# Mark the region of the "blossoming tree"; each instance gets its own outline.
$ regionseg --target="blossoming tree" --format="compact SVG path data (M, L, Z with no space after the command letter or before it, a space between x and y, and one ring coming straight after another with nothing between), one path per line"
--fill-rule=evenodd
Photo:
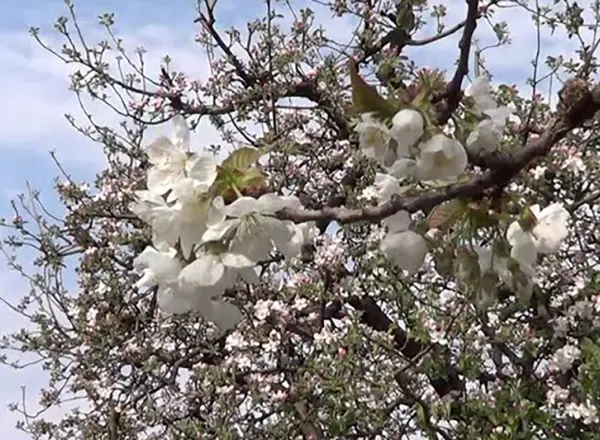
M46 213L35 194L14 204L16 215L4 247L6 254L33 245L39 272L27 275L15 256L9 263L29 278L32 289L16 307L33 325L6 337L2 344L39 357L50 377L39 401L43 410L74 402L59 419L13 407L24 415L21 427L35 438L62 439L416 439L600 439L600 298L598 294L598 129L595 114L600 108L600 87L595 86L598 4L587 11L572 2L544 5L502 0L456 2L452 7L466 10L464 21L446 24L446 6L422 1L324 0L301 8L293 2L266 0L263 15L241 30L220 31L218 1L207 0L198 6L199 45L206 49L212 74L203 82L173 70L167 57L159 71L148 71L142 50L130 54L113 31L114 16L101 16L109 40L90 46L68 1L69 17L60 17L55 26L66 42L61 51L46 45L37 28L31 33L47 50L79 69L71 76L73 93L98 99L124 118L122 128L100 126L90 114L87 126L74 125L105 148L108 166L90 188L72 181L66 169L55 186L67 213L61 219ZM509 44L510 23L495 22L494 12L508 5L533 19L533 26L547 26L582 43L573 60L562 54L547 58L548 75L541 77L539 56L534 63L529 90L491 83L483 55L474 38L478 26L493 26L499 45ZM405 48L436 44L461 34L454 71L420 67L405 55ZM357 25L347 45L328 37L317 15L332 13ZM222 135L222 147L190 144L190 131L207 118ZM556 107L538 95L540 83L551 79L563 81ZM74 263L78 286L68 289L61 280ZM146 140L145 129L158 124L165 136Z

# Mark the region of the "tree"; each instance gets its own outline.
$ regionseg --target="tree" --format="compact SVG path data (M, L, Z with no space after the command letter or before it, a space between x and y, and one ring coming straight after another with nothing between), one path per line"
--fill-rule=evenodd
M288 1L266 0L263 16L249 23L247 29L220 31L217 1L206 0L198 5L199 43L205 50L212 70L209 81L199 82L173 69L167 56L159 72L146 69L144 50L128 53L113 31L114 15L99 17L109 39L90 46L68 1L69 17L59 17L55 26L66 42L60 50L47 46L36 28L31 33L47 50L79 69L71 78L74 93L101 101L124 119L121 128L97 125L89 112L86 125L72 124L105 149L108 165L89 189L72 182L66 170L55 186L67 214L61 219L47 213L35 194L14 204L13 234L4 242L5 253L16 252L9 264L31 280L32 290L16 307L33 325L4 338L3 346L38 356L50 375L40 403L47 409L77 398L85 403L57 421L26 415L22 426L34 438L128 439L132 438L181 439L290 438L599 439L600 370L597 221L598 127L595 115L600 106L600 88L591 81L597 70L597 3L585 8L569 2L546 5L494 0L452 5L466 10L463 22L446 23L447 7L419 1L320 1L303 8ZM561 53L535 62L528 92L503 84L492 89L483 54L494 53L473 39L478 26L493 26L498 46L510 44L510 23L494 22L495 12L509 5L531 17L538 30L546 27L581 44L571 60ZM404 54L409 47L422 48L461 34L455 71L421 68ZM347 45L334 40L318 24L318 14L330 13L358 24ZM189 146L189 132L204 118L220 130L223 146ZM22 246L36 248L38 273L26 274L16 255ZM539 94L540 83L550 79L563 82L554 107ZM146 139L147 128L169 122L175 126L172 138ZM70 293L61 280L75 263L79 290ZM429 22L435 23L436 34L421 37Z

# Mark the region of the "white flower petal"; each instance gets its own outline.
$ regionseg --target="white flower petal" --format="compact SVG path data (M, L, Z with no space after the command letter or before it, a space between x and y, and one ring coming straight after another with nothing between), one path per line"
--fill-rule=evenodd
M252 267L256 265L256 261L250 260L246 255L239 253L230 252L226 252L220 256L221 260L224 265L228 267L239 268L243 268Z
M460 142L443 134L437 134L427 141L421 144L420 148L421 152L417 164L417 176L422 180L448 180L456 178L465 171L468 162L468 158L465 150Z
M562 243L569 233L567 224L571 216L569 212L565 209L563 205L559 203L553 203L542 210L537 217L537 223L533 230L533 237L537 250L541 253L553 253L558 252Z
M200 153L196 153L188 162L186 168L189 177L197 181L201 186L207 188L203 191L207 191L217 178L217 162L216 158L213 154L206 152L202 152Z
M527 234L522 228L518 222L514 222L509 225L507 230L506 235L508 241L511 246L513 246L519 242L527 239Z
M520 263L522 269L526 272L530 272L529 268L536 264L537 256L537 251L534 242L529 237L529 239L517 241L511 248L511 257L515 260Z
M507 119L514 113L514 109L506 106L502 106L500 107L487 110L483 113L490 117L490 119L499 129L499 130L503 131L506 125Z
M184 117L180 115L175 115L172 119L172 121L174 128L172 139L174 145L178 148L185 151L189 149L190 138L190 134L188 125Z
M202 286L211 286L217 284L223 277L225 268L219 257L211 254L204 254L200 256L193 262L185 267L180 274L180 278L184 284L188 284Z
M188 312L190 309L185 297L178 295L176 291L170 286L159 288L157 295L157 304L160 311L167 314L182 314Z
M414 274L420 269L424 262L425 257L427 253L427 246L425 241L422 236L412 231L402 231L404 232L389 233L385 236L380 245L381 251L400 268Z
M139 270L148 269L152 271L153 275L158 282L165 281L170 281L176 279L181 269L181 263L176 259L174 257L172 253L164 253L158 251L152 247L149 246L133 260L133 264L134 270Z
M413 159L404 158L400 158L394 162L392 166L387 168L388 174L398 179L413 177L415 176L416 161Z
M171 168L152 168L148 170L147 177L147 188L151 191L157 194L162 195L178 184L184 177L183 172L178 172Z
M402 194L401 188L397 179L389 175L381 173L376 173L375 180L373 185L377 193L378 198L380 202L384 203L390 201L393 195L398 195Z
M362 121L356 125L355 130L359 135L359 147L365 156L376 160L382 163L390 150L392 137L389 129L382 123L374 119L368 115L362 115Z
M202 237L202 242L207 243L205 242L217 241L221 240L232 232L236 228L240 225L240 219L228 219L214 225L205 231Z
M492 90L488 76L480 76L475 78L472 84L465 90L465 95L474 98L476 110L481 113L497 108L497 104L491 95Z
M466 144L470 151L475 152L492 152L497 150L498 148L502 133L492 120L486 119L481 121L469 135L467 139Z
M290 207L295 208L300 205L300 201L295 197L286 197L280 196L274 193L266 193L257 199L259 208L257 212L265 214L273 214L285 208Z
M283 254L286 259L291 259L300 255L302 247L305 242L305 237L302 229L290 221L282 222L284 221L274 220L269 228L268 234L277 249Z
M169 158L173 151L175 147L167 137L161 136L154 141L146 147L146 152L148 156L149 162L154 165L159 165L164 163Z
M406 156L399 153L399 156L403 156L406 157L410 147L414 145L424 133L424 120L422 116L418 111L410 109L404 109L395 114L392 120L392 127L390 131L391 135L399 145L398 151L405 151Z
M257 199L250 197L240 197L224 208L226 215L234 217L241 217L247 214L255 212L260 212L261 205Z

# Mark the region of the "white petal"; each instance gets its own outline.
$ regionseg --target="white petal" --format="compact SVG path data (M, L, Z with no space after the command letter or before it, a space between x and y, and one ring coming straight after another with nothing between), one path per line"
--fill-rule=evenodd
M507 259L494 254L490 247L486 247L474 246L474 249L477 254L481 274L482 274L490 270L496 273L500 279L506 284L510 284L512 276L508 268L508 261Z
M506 234L507 239L510 245L513 246L519 242L529 239L528 233L524 231L518 222L514 221L516 222L511 223L508 228Z
M232 254L243 256L254 265L259 261L265 260L269 258L270 253L273 248L273 244L269 236L258 228L254 228L246 235L237 235L231 243L229 252ZM231 263L232 266L237 267L248 267L249 263L243 263L247 260L239 260L241 263Z
M157 304L161 312L168 314L182 314L188 312L190 309L189 305L185 297L177 294L177 292L170 285L159 289L157 293Z
M134 284L136 288L141 289L149 289L156 286L158 283L153 273L150 269L143 269L141 278Z
M184 173L173 168L152 168L148 170L147 177L147 186L149 190L157 194L162 195L178 184L184 177Z
M289 204L295 204L295 200L293 198L285 199L281 196L274 193L267 193L259 197L258 204L260 207L258 211L265 214L273 214L289 206L287 205ZM290 206L291 207L297 207L295 206Z
M211 286L217 284L223 276L225 268L218 256L207 254L205 254L200 256L193 262L187 266L181 271L180 276L182 283L203 286Z
M469 135L466 142L467 146L470 151L477 152L483 151L484 152L492 152L498 149L499 144L502 132L498 128L491 119L486 119L481 121Z
M393 195L400 195L402 192L401 188L397 179L389 175L381 173L377 173L375 177L374 186L377 192L378 198L380 202L384 203L390 201Z
M416 143L423 134L424 130L424 121L422 116L418 111L410 109L400 110L393 118L392 123L391 134L400 145L404 145L410 147Z
M256 265L256 261L252 261L245 255L240 253L226 252L220 256L221 260L224 265L228 267L239 268L243 268L252 267Z
M209 209L206 215L206 225L210 227L224 221L226 217L224 201L221 196L216 196L212 201Z
M169 206L164 206L153 209L152 224L157 241L164 241L173 246L175 245L179 237L180 225L179 217L181 209L180 210L180 205Z
M383 161L390 148L391 134L388 128L383 124L376 121L364 120L356 125L355 129L359 134L359 145L364 155L378 161Z
M181 199L183 202L191 202L195 197L197 195L197 191L203 192L207 190L206 188L193 179L189 178L182 178L173 185L171 190L167 198L167 202L171 203Z
M305 241L303 230L292 222L286 222L275 220L269 229L268 233L276 248L288 259L294 258L300 255L302 247Z
M204 232L202 238L202 242L207 243L205 242L217 241L221 240L239 226L241 220L237 219L228 219L214 225Z
M381 251L400 268L411 273L417 272L423 264L427 251L427 246L425 241L422 236L412 231L403 231L405 232L390 233L385 236L380 245Z
M150 144L146 148L146 152L148 156L149 162L154 165L163 164L169 158L173 151L175 147L168 138L162 136L157 139Z
M420 145L421 153L417 162L417 177L422 180L449 180L457 177L465 171L468 161L466 151L460 142L443 134L438 134Z
M490 82L488 77L484 75L480 75L474 79L472 83L467 87L465 91L465 95L471 97L481 96L485 96L490 94L492 89L491 88Z
M187 151L189 148L190 138L190 134L188 125L184 117L180 115L175 115L172 119L174 130L172 138L173 144L179 149Z
M136 200L129 205L129 209L137 216L145 222L150 223L153 218L155 208L165 206L165 201L162 196L150 191L136 191L135 194Z
M511 257L520 263L522 269L527 269L532 267L536 263L537 257L537 251L534 242L529 237L529 239L517 241L513 246L511 250Z
M558 252L562 243L568 235L568 229L567 224L571 216L569 212L565 209L563 205L559 203L553 203L540 212L537 218L537 223L533 230L533 235L535 244L538 251L542 253L553 253Z
M311 243L314 241L316 232L315 233L316 228L316 224L313 220L309 222L301 223L296 225L298 229L302 231L303 237L303 244Z
M216 158L213 154L206 152L196 153L187 164L187 172L189 177L195 180L203 186L207 189L214 183L217 177L217 162Z
M257 199L249 197L240 197L224 208L226 215L234 217L240 217L250 213L256 212L260 211L261 206Z
M414 177L415 172L416 162L414 159L400 158L395 161L393 165L386 170L388 174L398 179L406 178L410 177Z
M474 99L476 110L481 113L497 108L497 104L491 96L492 89L489 80L486 76L478 76L473 82L465 91L465 96L470 96Z
M401 210L389 217L388 217L382 221L382 224L388 228L388 232L392 233L395 232L401 232L406 230L410 227L411 219L410 214L406 211Z

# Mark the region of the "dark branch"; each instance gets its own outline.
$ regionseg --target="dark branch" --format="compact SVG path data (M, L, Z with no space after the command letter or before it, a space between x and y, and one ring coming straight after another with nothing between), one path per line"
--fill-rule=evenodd
M479 15L478 8L478 0L467 0L468 9L464 29L463 35L459 43L460 55L456 71L443 96L445 100L445 105L443 111L438 116L438 122L443 125L450 117L459 104L462 96L462 83L464 78L468 72L468 65L473 35L477 26L477 20Z

